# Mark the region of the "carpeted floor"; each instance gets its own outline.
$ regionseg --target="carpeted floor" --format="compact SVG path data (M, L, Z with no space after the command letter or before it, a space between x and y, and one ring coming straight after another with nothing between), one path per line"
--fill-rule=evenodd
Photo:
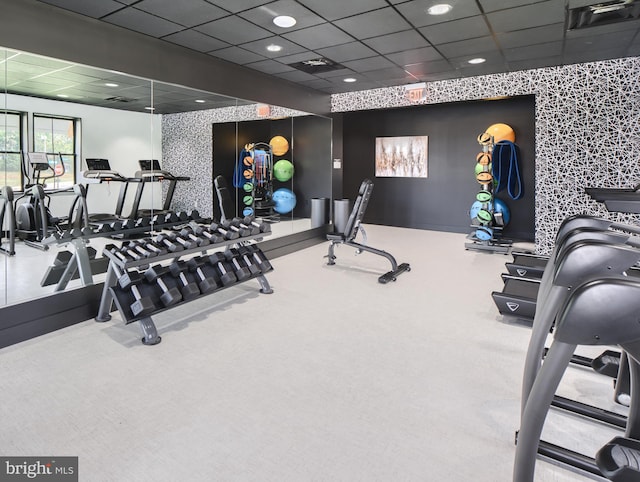
M376 278L390 268L385 259L340 245L336 266L325 265L326 243L272 261L275 268L267 277L275 293L261 295L254 280L154 316L163 343L143 347L137 324L125 325L116 313L112 321L100 325L92 320L0 351L0 451L3 455L78 456L80 481L235 481L283 482L330 481L491 482L511 480L515 431L519 425L520 379L530 328L500 317L489 294L503 285L500 276L508 256L464 250L464 235L366 225L369 245L391 252L401 262L410 262L413 270L384 286ZM546 439L591 455L615 434L614 430L553 411L543 434ZM583 369L569 368L559 393L612 410L625 411L612 402L610 380ZM539 460L536 481L584 481L585 477Z

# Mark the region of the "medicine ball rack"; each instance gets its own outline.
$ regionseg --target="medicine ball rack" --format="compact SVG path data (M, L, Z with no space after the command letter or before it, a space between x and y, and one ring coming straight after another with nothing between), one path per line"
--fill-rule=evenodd
M492 153L494 145L494 137L486 132L478 135L478 143L482 146L482 150L476 158L477 164L482 169L476 175L476 179L482 187L476 198L477 202L481 202L482 206L477 216L473 217L471 225L472 231L467 237L470 241L465 243L465 250L469 249L502 253L506 255L511 251L512 241L500 239L503 227L502 217L495 212L494 185L492 170ZM481 215L485 216L480 219Z
M105 322L111 319L111 307L115 304L126 325L138 321L143 334L142 343L146 345L156 345L162 340L151 317L161 312L253 278L258 281L261 293L269 294L273 291L264 275L273 269L270 263L257 244L248 242L260 240L271 233L269 224L252 221L247 218L236 218L232 223L238 229L231 234L230 225L190 223L178 233L160 234L154 237L135 241L119 249L114 246L107 246L103 254L110 259L96 321ZM146 250L150 253L159 246L164 247L165 251L139 259L130 258L130 251L140 248L139 252ZM244 223L251 224L250 228L243 228ZM167 265L162 265L163 261L172 261Z

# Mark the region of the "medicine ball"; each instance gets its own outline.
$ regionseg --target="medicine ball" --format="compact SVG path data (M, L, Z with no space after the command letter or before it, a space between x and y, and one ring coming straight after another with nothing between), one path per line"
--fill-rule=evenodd
M281 214L285 214L291 212L295 208L297 200L295 194L290 190L286 188L281 188L276 190L273 194L272 199L275 204L274 209L277 213Z
M281 156L285 154L289 149L289 144L286 138L282 136L278 135L273 137L272 137L269 143L272 149L273 154L277 156Z
M273 175L278 181L285 182L291 179L293 175L294 171L294 167L292 163L288 160L284 159L280 159L274 164L273 169Z

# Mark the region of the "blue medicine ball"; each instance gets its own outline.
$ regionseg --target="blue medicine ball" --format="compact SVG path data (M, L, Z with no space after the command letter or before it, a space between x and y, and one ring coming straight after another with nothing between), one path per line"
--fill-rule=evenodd
M478 240L485 241L492 239L493 235L493 229L488 227L483 227L476 230L475 235Z
M470 217L472 220L476 218L478 214L481 209L487 209L491 211L493 204L491 203L483 203L479 201L475 201L472 205L470 209Z
M502 214L503 222L504 226L508 225L510 221L510 211L508 207L505 202L500 199L496 198L494 200L494 213L498 213Z
M250 207L245 207L243 210L243 215L245 216L249 216L253 215L254 212L252 208Z
M281 188L276 190L273 194L272 199L275 204L274 209L277 213L281 214L285 214L291 212L295 208L296 204L296 195L289 189L285 188Z

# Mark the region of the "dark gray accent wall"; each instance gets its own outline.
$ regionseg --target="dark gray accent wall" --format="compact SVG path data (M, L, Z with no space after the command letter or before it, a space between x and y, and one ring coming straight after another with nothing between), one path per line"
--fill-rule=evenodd
M460 232L470 232L469 210L480 187L475 178L476 155L482 150L476 139L477 135L494 123L507 123L516 131L516 142L520 150L520 163L525 195L515 202L504 191L497 195L509 205L512 220L504 232L505 237L534 241L535 167L535 104L533 96L523 96L504 100L451 103L369 111L350 112L343 115L344 185L343 195L353 200L361 181L368 177L374 181L374 190L364 220L370 223L413 228ZM375 177L375 137L420 136L429 135L428 178L409 178Z
M330 110L330 95L326 94L244 67L88 17L31 0L0 0L0 47L6 47L97 67L114 70L158 81L172 83L232 97L283 106L317 114L327 114Z

